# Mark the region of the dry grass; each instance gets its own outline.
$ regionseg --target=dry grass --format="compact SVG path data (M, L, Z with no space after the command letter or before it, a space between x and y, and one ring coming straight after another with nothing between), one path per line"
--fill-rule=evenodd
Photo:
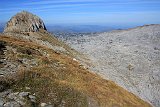
M23 54L25 54L25 49L28 50L28 48L32 50L41 50L46 52L50 55L46 57L40 54L36 54L32 51L31 54L35 54L31 56L33 57L37 57L38 58L37 62L39 63L38 66L32 68L31 70L27 71L23 68L18 71L20 72L17 72L17 77L23 77L18 80L20 81L13 82L15 83L10 86L15 90L22 91L26 91L24 87L29 87L32 89L26 90L32 92L30 93L35 93L38 99L37 100L38 103L43 102L49 103L49 102L55 105L56 106L64 105L67 107L78 107L76 106L83 107L88 106L88 97L93 99L102 107L150 107L150 105L139 98L120 87L114 83L114 82L102 79L101 77L97 75L92 73L80 66L80 62L74 61L72 57L62 54L57 54L55 51L43 46L41 46L32 42L28 42L9 37L1 36L0 35L0 39L6 42L14 47L23 47ZM56 40L51 39L52 41L57 42Z

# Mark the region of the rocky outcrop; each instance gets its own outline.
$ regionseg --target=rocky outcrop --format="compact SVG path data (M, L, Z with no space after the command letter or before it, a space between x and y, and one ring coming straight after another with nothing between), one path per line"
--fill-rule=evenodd
M36 32L40 30L41 29L47 30L46 29L46 28L43 22L40 18L35 15L33 15L33 14L26 11L23 11L19 13L12 17L8 22L4 30L5 33L10 32L15 32L13 33L18 32Z

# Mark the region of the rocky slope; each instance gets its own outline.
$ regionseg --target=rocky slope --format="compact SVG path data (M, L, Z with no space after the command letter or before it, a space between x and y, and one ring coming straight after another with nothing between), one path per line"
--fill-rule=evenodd
M59 41L49 33L46 30L45 26L40 19L36 16L30 13L26 12L21 12L11 18L12 19L8 22L3 34L0 34L0 106L9 107L34 107L38 106L45 107L143 107L150 107L151 105L129 92L120 87L111 81L102 79L101 77L97 75L92 73L83 66L77 59L82 59L83 55L80 54L63 43L64 42ZM30 28L30 24L33 25L31 30Z
M75 49L87 55L89 60L92 65L89 65L89 68L94 71L97 71L97 73L101 74L104 78L109 79L115 82L129 91L132 92L140 97L145 100L148 101L154 105L154 106L159 107L160 105L160 25L146 25L144 26L126 30L120 30L109 32L99 33L90 35L86 35L77 37L70 37L66 38L66 42L69 44Z

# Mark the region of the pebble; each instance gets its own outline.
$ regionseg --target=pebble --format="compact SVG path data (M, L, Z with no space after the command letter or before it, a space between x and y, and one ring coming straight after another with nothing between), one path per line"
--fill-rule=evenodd
M41 107L43 107L47 105L46 103L41 103Z
M32 95L29 95L29 97L32 102L37 102L35 101L36 97Z
M29 95L29 92L20 92L19 95L20 97L24 97Z
M30 100L31 99L35 99L36 97L32 95L29 95Z
M74 61L77 61L77 59L73 58Z
M24 87L28 90L30 90L30 87Z

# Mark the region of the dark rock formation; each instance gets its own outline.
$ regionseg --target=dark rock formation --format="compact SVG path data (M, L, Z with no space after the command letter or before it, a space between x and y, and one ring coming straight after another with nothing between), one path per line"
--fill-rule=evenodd
M3 65L3 61L2 61L4 58L4 52L6 49L6 43L4 41L0 41L0 67L4 66ZM1 72L0 74L1 76ZM1 87L0 89L1 91Z
M6 43L4 41L0 41L0 55L4 54L3 53L3 51L6 47L5 46Z
M38 16L34 15L33 14L26 11L23 11L19 13L12 17L8 22L4 30L5 33L10 32L15 32L13 33L18 32L35 32L40 30L41 29L47 30L46 29L46 28L43 22Z

